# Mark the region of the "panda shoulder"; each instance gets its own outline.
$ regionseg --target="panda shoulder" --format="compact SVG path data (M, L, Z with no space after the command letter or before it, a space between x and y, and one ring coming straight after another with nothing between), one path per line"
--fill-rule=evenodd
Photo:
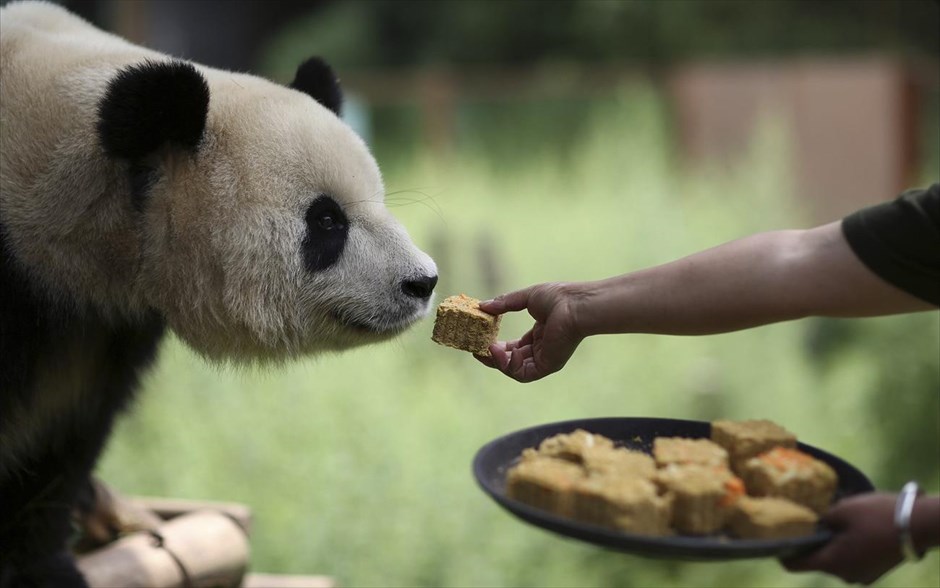
M29 28L46 32L75 32L95 30L95 27L83 19L71 13L61 6L45 0L20 0L8 4L0 8L0 25L3 29L24 28Z

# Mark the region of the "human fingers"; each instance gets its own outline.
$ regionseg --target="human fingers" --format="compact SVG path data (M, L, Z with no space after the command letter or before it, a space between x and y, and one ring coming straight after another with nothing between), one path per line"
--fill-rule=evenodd
M863 546L854 541L836 538L830 543L807 555L781 560L782 565L788 572L822 572L839 578L845 582L869 585L896 566L898 562L886 558L880 553L867 553Z
M491 350L490 355L473 354L473 357L478 361L484 365L491 368L498 369L498 365L497 361L494 356L493 352Z
M514 348L509 354L509 361L506 368L507 373L514 376L521 375L523 372L522 368L525 361L531 359L533 354L533 349L531 345L525 345Z
M792 572L820 571L828 568L832 558L832 549L831 544L827 544L807 554L781 559L780 563L787 571Z
M869 493L845 499L835 504L821 517L821 521L834 532L831 541L817 551L797 558L792 558L781 562L789 571L821 571L838 577L847 582L870 584L901 563L901 555L897 543L897 535L893 522L895 496L884 493Z
M787 570L791 572L819 571L828 569L831 564L834 552L836 552L841 538L839 534L844 528L846 523L840 509L832 507L820 517L820 521L835 533L833 538L827 543L810 552L780 560L781 565Z
M528 383L541 378L548 374L543 372L539 368L534 356L535 352L532 345L525 345L513 348L512 350L507 350L506 355L502 356L493 353L494 361L497 365L498 369L511 378L522 383ZM504 356L508 359L502 364Z
M486 366L502 371L504 371L509 361L509 355L506 342L497 342L489 346L490 355L484 355L474 354L474 358Z
M529 358L524 361L522 366L518 372L517 371L516 379L522 383L527 383L544 378L547 374L540 370L534 359L535 358Z
M506 342L505 348L508 352L520 347L531 345L533 341L534 335L534 329L530 329L519 339L515 341Z
M829 509L820 517L820 521L834 533L833 538L827 543L808 553L780 560L785 569L792 572L827 570L830 566L834 556L838 551L842 538L841 534L846 528L848 521L845 513L846 509L842 503L838 503Z
M490 356L474 355L475 359L484 365L502 372L509 377L520 382L526 382L537 378L533 377L532 370L534 363L532 359L532 349L530 345L509 347L511 345L517 345L519 341L510 343L498 342L489 347Z
M510 361L504 371L511 377L521 382L526 383L541 379L561 369L564 364L564 360L558 362L546 361L545 347L537 345L525 345L510 352Z
M479 305L480 310L495 315L502 314L508 312L519 311L527 308L530 294L533 287L529 287L500 295L492 299L480 302Z
M519 348L507 351L501 343L490 345L490 356L474 355L475 359L484 365L502 372L509 377L520 382L526 382L537 379L532 372L533 361L531 357L531 347Z

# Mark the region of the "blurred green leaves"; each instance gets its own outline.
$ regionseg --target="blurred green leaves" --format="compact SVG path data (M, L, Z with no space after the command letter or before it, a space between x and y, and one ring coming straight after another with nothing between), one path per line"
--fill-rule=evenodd
M360 0L325 2L306 19L298 19L270 49L262 66L284 61L294 64L313 52L329 56L330 62L343 69L424 66L444 63L457 66L480 64L531 64L543 62L646 63L655 66L678 60L701 57L765 57L813 53L880 52L927 56L937 56L938 4L927 0L819 0L812 2L791 0Z

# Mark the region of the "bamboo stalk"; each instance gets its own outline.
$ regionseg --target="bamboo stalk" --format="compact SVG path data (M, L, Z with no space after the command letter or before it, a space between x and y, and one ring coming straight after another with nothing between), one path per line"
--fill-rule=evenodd
M201 510L211 510L221 512L236 521L246 534L250 534L252 522L252 514L250 508L243 504L231 502L222 502L182 499L134 496L128 498L129 502L137 507L153 512L162 519L167 520Z
M337 588L337 584L333 578L326 576L308 576L253 573L246 575L240 588Z
M174 518L158 527L157 532L162 539L162 544L153 535L143 532L135 533L93 553L80 557L76 562L91 588L173 588L181 586L206 587L238 587L248 566L249 546L245 531L230 516L211 510L202 510Z

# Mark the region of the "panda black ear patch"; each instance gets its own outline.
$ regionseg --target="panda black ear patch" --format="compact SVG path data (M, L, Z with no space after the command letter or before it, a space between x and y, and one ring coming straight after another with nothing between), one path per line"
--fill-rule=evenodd
M189 63L178 61L164 62L146 61L121 70L110 82L104 96L99 103L97 128L100 140L107 154L114 158L136 159L148 155L167 143L192 151L196 150L202 138L206 123L209 101L209 89L205 78Z
M319 57L312 57L301 64L298 68L290 87L305 93L340 117L343 97L338 78L328 64Z

